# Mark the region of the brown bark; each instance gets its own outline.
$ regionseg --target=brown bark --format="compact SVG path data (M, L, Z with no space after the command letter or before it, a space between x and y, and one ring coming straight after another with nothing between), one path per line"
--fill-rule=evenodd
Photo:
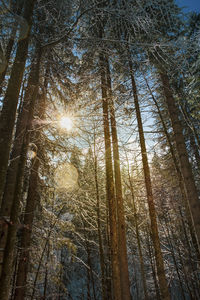
M95 134L94 136L94 173L96 190L97 208L97 222L98 230L99 248L99 253L101 272L101 278L102 296L102 300L106 300L107 299L106 290L105 270L104 254L102 240L101 230L100 211L100 205L99 192L98 175L96 149L96 143Z
M147 199L149 208L149 212L151 223L152 238L154 247L157 271L161 295L163 300L169 300L170 296L167 284L165 273L163 257L162 255L158 230L156 211L153 197L151 179L149 166L148 162L146 146L145 141L143 128L140 110L138 98L136 85L133 72L133 68L131 58L129 53L129 66L132 85L133 94L135 106L137 122L138 124L140 144L141 148L142 156L143 169L144 173L146 190L147 194Z
M190 208L192 219L194 223L194 227L197 235L198 243L198 248L200 249L199 245L200 243L200 204L192 170L189 160L183 134L182 129L181 123L179 119L179 111L174 99L170 86L168 77L165 71L161 70L160 72L160 76L167 105L173 129L175 142L179 160L181 172L183 177L185 189Z
M19 261L19 265L17 273L16 286L14 300L24 300L26 290L27 272L28 274L29 257L31 242L32 229L33 223L36 204L38 197L38 193L37 189L39 180L38 173L40 165L40 154L42 151L41 136L41 132L39 128L40 125L36 125L34 129L35 129L35 133L33 139L34 143L36 144L37 150L37 155L34 160L29 181L29 186L23 223L23 228L21 236L21 242L20 249L21 249ZM47 68L45 79L44 87L44 91L40 97L39 97L36 109L37 109L39 118L42 120L44 119L45 111L46 97L46 93L48 78L48 70Z
M173 243L171 240L169 229L168 227L169 225L167 222L166 218L164 218L165 222L163 228L164 233L166 229L166 233L165 233L167 241L168 241L168 245L170 246L171 254L174 264L176 272L178 277L180 289L182 297L183 300L186 300L186 298L185 296L183 284L179 269L177 260L175 256L175 252L174 248Z
M144 292L144 299L147 300L148 300L149 297L148 296L146 278L145 274L144 261L142 251L140 235L138 223L138 219L136 207L135 203L135 199L134 190L132 182L130 173L129 166L128 158L127 157L128 171L128 175L130 191L131 191L132 201L134 217L134 223L136 232L136 236L138 247L139 257L141 273L143 286Z
M29 111L29 119L30 121L27 126L25 136L24 136L22 149L20 155L20 159L19 164L17 170L17 178L15 188L10 216L10 220L9 225L7 228L7 234L5 244L5 255L3 256L3 260L1 277L0 298L3 300L7 300L8 295L9 291L10 278L12 273L12 266L13 254L18 226L18 217L20 209L20 202L21 198L25 166L27 157L27 153L30 139L30 131L32 124L34 108L34 104L38 93L38 86L36 86L34 92L32 96L31 104Z
M170 136L161 111L157 101L153 94L147 81L145 77L146 84L149 91L151 95L153 101L157 109L162 125L165 136L168 144L173 161L175 169L177 174L180 192L182 197L183 204L185 208L187 219L189 226L190 232L195 249L198 257L200 257L200 254L198 246L198 242L194 231L194 227L189 207L189 203L185 189L183 181L183 177L175 154L174 148L172 144Z
M25 136L28 124L32 122L32 118L30 115L34 107L37 94L37 90L39 77L39 68L40 64L41 52L39 51L37 56L33 61L31 70L26 91L23 104L22 110L18 118L14 143L11 155L11 161L8 170L6 178L6 182L4 191L0 213L0 217L3 219L0 225L0 242L2 251L1 252L1 263L3 260L3 250L5 246L8 226L10 219L11 210L13 202L16 185L19 180L17 176L20 163L20 157L23 145L24 136ZM0 272L1 274L1 267Z
M128 266L127 250L126 239L126 229L124 211L124 206L122 192L121 174L120 167L119 149L118 144L117 127L116 123L114 103L112 95L112 91L109 62L106 58L107 68L107 73L108 95L108 99L110 114L111 130L112 138L113 152L114 168L115 184L115 188L117 204L117 211L118 233L118 248L119 246L118 253L119 255L121 288L122 300L131 300L130 290L130 286Z
M39 52L36 65L30 75L29 85L26 91L24 102L24 106L22 111L19 117L17 127L16 133L16 137L14 143L11 158L13 159L8 169L7 180L4 193L0 214L2 220L0 228L1 240L0 238L1 250L1 256L2 268L0 271L3 272L5 278L5 272L10 274L11 270L2 270L8 267L8 261L4 265L4 258L6 259L4 252L7 242L10 243L7 239L9 228L11 226L17 221L17 217L19 213L21 196L22 189L23 183L25 166L26 162L28 148L30 137L30 129L32 125L33 114L36 98L38 94L39 70L41 54L40 50ZM14 215L15 222L14 221L11 216L13 208L17 216ZM10 247L9 251L14 251ZM13 231L11 235L15 233ZM13 241L14 243L14 236Z
M112 285L114 300L121 300L121 292L120 277L118 255L118 249L117 228L116 203L114 187L113 171L111 149L111 145L109 125L109 113L107 93L106 71L106 67L105 58L101 52L100 57L100 64L101 86L102 94L103 116L104 131L105 147L105 153L106 175L106 183L107 199L109 211L110 238L111 254L112 278L113 287Z
M16 55L8 85L3 104L3 106L0 118L0 180L0 206L1 203L5 182L10 150L11 146L13 130L15 122L16 111L17 107L18 99L23 76L28 50L29 39L32 22L32 18L35 0L30 0L25 2L24 12L23 16L28 25L28 30L27 34L25 38L18 41Z
M157 300L161 300L160 292L157 279L155 267L153 251L152 247L150 243L150 231L148 226L147 229L147 234L146 238L147 242L147 247L149 255L150 262L152 273L155 289L156 294L156 298Z
M4 81L7 71L10 59L11 53L13 49L14 44L16 36L17 28L17 23L15 22L12 29L11 33L10 38L8 41L7 48L6 46L5 61L5 66L3 72L0 73L0 95L2 92L2 85ZM17 15L20 15L23 7L24 1L19 1L19 4L17 8L16 6L17 11L16 12Z
M36 290L36 286L38 278L40 271L40 267L41 269L43 259L47 248L49 244L50 239L52 232L52 231L56 225L58 220L59 220L60 215L63 213L63 209L65 208L65 204L64 204L57 215L56 219L55 220L52 224L50 224L48 232L46 236L44 245L43 250L39 259L39 260L35 276L32 289L32 293L30 297L30 300L32 300L34 299Z
M48 243L47 250L46 261L45 270L45 274L44 287L43 296L43 300L46 300L47 293L48 279L48 266L49 258L50 250L50 246ZM62 264L62 248L61 251L61 259L60 263ZM59 287L59 292L58 290L59 298L60 300L60 285ZM60 273L60 282L61 280L62 274L62 270Z
M34 215L35 207L38 195L37 196L38 178L38 171L40 163L38 157L36 157L32 167L29 183L29 187L25 212L22 231L21 235L20 252L19 263L17 273L16 286L15 291L14 300L23 300L25 296L26 286L27 282L26 281L28 270L29 262L29 258L31 242L32 227Z
M189 129L190 139L190 143L193 153L193 154L195 158L196 164L199 174L200 174L200 152L199 154L200 149L198 149L198 146L196 144L195 139L193 135L193 133L191 129Z

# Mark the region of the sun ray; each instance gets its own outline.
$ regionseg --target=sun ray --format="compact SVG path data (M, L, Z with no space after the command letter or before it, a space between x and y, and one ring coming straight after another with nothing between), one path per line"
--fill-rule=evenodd
M64 116L60 118L59 123L59 124L61 128L66 130L69 131L72 129L73 125L73 121L70 117L66 116Z

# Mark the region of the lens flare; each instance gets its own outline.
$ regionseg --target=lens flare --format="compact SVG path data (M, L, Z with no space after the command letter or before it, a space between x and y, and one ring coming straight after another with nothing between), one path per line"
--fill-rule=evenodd
M71 118L69 117L64 116L59 120L59 124L61 128L66 130L69 131L71 130L73 126L73 122Z

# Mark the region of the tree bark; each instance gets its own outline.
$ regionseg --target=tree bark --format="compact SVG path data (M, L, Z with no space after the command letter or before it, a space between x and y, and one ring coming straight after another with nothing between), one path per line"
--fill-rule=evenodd
M104 254L102 240L101 230L100 211L100 203L99 192L98 175L98 171L96 151L96 143L95 134L94 137L94 172L96 192L97 206L97 222L98 230L99 248L99 253L101 272L101 278L102 296L102 300L106 300L107 299L106 290L105 270Z
M27 89L25 95L23 107L22 111L18 119L15 138L11 156L11 161L10 165L8 169L7 177L0 214L2 220L0 228L0 232L1 238L0 237L1 251L1 263L4 259L4 250L6 246L8 229L9 226L12 226L11 219L11 214L12 206L21 200L21 191L23 183L24 170L26 161L28 146L30 138L30 133L29 131L32 125L33 115L35 104L36 98L38 94L39 72L40 67L41 51L39 50L36 60L36 62L34 61L30 75L28 84ZM2 270L0 269L0 275Z
M23 228L21 236L21 242L20 249L21 249L19 261L19 265L17 273L16 286L14 300L23 300L25 297L28 268L30 262L29 257L31 243L32 229L33 223L36 204L39 197L38 192L38 187L39 177L38 173L40 165L40 155L42 151L41 136L41 131L39 127L41 125L36 125L34 129L35 129L35 134L33 140L37 148L37 152L33 164L29 181L29 186L24 217L23 224ZM46 92L48 80L47 75L48 77L48 70L47 68L45 79L44 87L44 91L38 100L37 106L36 108L38 112L39 119L42 120L44 119L46 102Z
M169 79L167 74L164 70L160 70L160 78L162 83L164 95L166 100L173 130L175 142L179 160L181 172L183 177L186 194L188 199L193 222L194 222L194 227L197 235L198 245L199 250L200 248L200 208L200 202L198 197L198 193L196 188L194 178L188 156L183 134L182 129L181 123L179 119L179 112L174 99L170 86Z
M151 179L149 166L148 162L146 146L145 141L143 128L140 110L138 98L136 85L133 72L133 68L131 58L129 52L129 58L128 58L133 94L136 113L137 122L138 124L140 144L142 156L143 169L144 173L146 190L147 194L147 199L149 208L149 212L151 223L152 238L155 251L155 255L157 271L161 296L163 300L169 300L170 296L167 284L165 273L163 257L162 255L158 230L156 211L153 197Z
M26 133L24 137L22 149L20 155L20 160L19 165L17 171L17 178L15 188L10 216L10 221L8 224L6 240L5 245L5 254L3 257L2 271L1 276L0 299L7 300L8 298L10 279L12 272L12 266L13 254L18 226L18 217L19 213L22 190L25 166L27 157L27 153L30 139L30 131L32 124L34 108L35 101L38 94L38 85L37 85L32 96L31 104L29 112L29 118L30 122L28 124L26 129Z
M115 187L117 206L117 211L118 233L118 245L119 249L118 249L120 273L122 300L131 300L130 290L130 286L128 266L127 250L126 239L126 229L124 211L124 206L122 192L121 174L120 167L120 163L118 143L117 128L115 116L115 111L113 98L112 91L109 62L106 58L107 69L107 73L108 95L108 100L110 112L111 131L112 137L113 155L114 165Z
M111 146L109 124L109 113L107 93L106 71L106 67L105 58L101 52L99 59L100 63L101 86L102 94L103 118L104 128L105 150L106 177L106 183L107 199L109 211L110 236L111 256L112 275L112 279L113 287L112 285L114 300L121 300L121 291L120 276L118 256L118 249L117 228L116 203L114 187L113 171L111 150Z
M0 73L0 96L2 92L2 85L4 81L7 71L10 59L10 58L13 48L16 36L17 28L17 23L15 22L12 29L8 43L6 48L5 59L5 66L3 72ZM16 6L17 11L16 12L17 15L20 15L23 7L24 1L19 1L19 4L17 8Z
M0 206L1 204L2 198L6 177L7 168L8 164L10 150L11 146L13 130L15 122L16 112L19 94L27 56L30 33L31 28L32 24L32 19L35 0L30 0L25 2L24 15L23 14L24 19L27 23L28 28L27 33L25 38L19 40L17 46L17 50L15 60L12 69L11 74L8 85L3 104L3 106L0 118Z
M133 186L130 173L129 166L128 158L127 157L128 171L128 177L130 188L132 199L133 210L135 227L136 232L136 236L138 247L139 257L141 273L142 280L144 292L144 299L147 300L148 300L147 284L146 279L145 273L144 262L142 251L140 234L139 229L138 223L138 219L136 207L135 202L135 198Z
M16 284L14 300L22 300L25 298L25 294L27 281L26 282L28 272L29 260L31 241L32 227L34 215L35 208L38 196L38 190L37 192L38 182L38 171L40 162L37 156L33 164L29 182L29 187L26 206L21 236L20 251L19 262L18 266Z
M144 77L148 89L151 95L153 101L157 109L159 117L161 121L163 129L169 148L173 161L175 169L177 174L180 192L182 197L183 204L185 208L187 219L189 226L190 232L192 239L198 258L200 257L200 254L198 246L198 242L195 234L193 222L190 211L189 205L189 201L187 198L187 196L184 185L183 178L179 165L178 161L175 154L175 150L172 144L171 140L166 124L159 106L157 101L153 94L147 81L145 77Z

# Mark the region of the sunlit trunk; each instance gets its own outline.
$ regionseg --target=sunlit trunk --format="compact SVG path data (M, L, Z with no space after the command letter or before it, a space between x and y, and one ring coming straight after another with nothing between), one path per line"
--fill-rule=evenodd
M110 238L111 254L112 278L112 288L113 292L114 300L121 300L121 290L120 277L118 255L118 249L117 226L116 203L114 187L113 171L111 149L111 145L109 125L109 113L107 89L106 73L107 67L106 69L105 57L100 53L100 62L101 86L102 94L103 116L104 131L105 147L105 153L106 175L106 183L107 199L109 211Z
M182 197L183 204L185 208L186 213L190 231L193 243L197 253L197 256L200 257L199 249L198 246L198 242L194 231L194 227L189 207L189 201L188 201L186 192L184 187L183 178L175 153L174 147L173 147L169 133L163 116L157 101L153 94L149 85L145 77L146 84L151 95L153 101L157 109L158 114L162 124L163 129L169 148L173 161L175 169L177 174L180 192Z
M132 182L130 173L129 166L128 158L127 157L128 173L128 177L129 183L132 199L133 210L134 218L134 223L136 234L137 243L138 247L139 257L141 273L142 280L144 292L144 299L147 300L148 300L147 284L146 280L144 264L144 260L143 258L141 241L139 229L138 219L136 207L135 203L135 199L134 190Z
M152 188L150 172L145 141L143 127L140 110L138 98L136 85L133 72L133 68L131 58L129 54L129 66L132 86L136 115L138 125L140 144L142 157L143 169L144 173L146 190L147 194L147 199L149 208L149 212L151 223L151 227L152 237L155 253L156 264L160 290L162 298L162 300L169 300L170 298L167 282L165 274L164 263L162 254L161 249L159 236L158 231L157 219L155 206L152 192Z
M164 70L160 71L160 76L167 105L172 125L176 147L179 159L180 167L184 182L186 192L189 203L191 213L194 224L194 226L197 236L198 242L198 246L199 250L200 236L200 204L192 170L189 160L183 134L182 129L181 123L179 119L179 113L178 108L173 97L169 82L169 78Z
M102 296L102 300L107 300L106 291L105 269L104 254L103 247L101 230L100 211L100 202L99 193L98 174L98 170L96 150L96 144L95 133L94 135L94 172L96 192L97 206L97 221L98 231L99 249L99 255L101 271L101 278Z
M118 251L120 267L120 271L121 289L122 299L127 300L131 299L130 291L130 287L128 267L127 249L126 240L126 228L124 212L124 206L122 194L122 189L121 176L120 165L119 150L118 143L117 128L115 116L115 110L114 103L112 95L112 91L109 62L106 58L107 68L107 73L108 95L108 99L110 114L111 129L112 139L113 152L114 168L115 183L115 187L117 206L117 212L118 234L118 247L119 247Z

